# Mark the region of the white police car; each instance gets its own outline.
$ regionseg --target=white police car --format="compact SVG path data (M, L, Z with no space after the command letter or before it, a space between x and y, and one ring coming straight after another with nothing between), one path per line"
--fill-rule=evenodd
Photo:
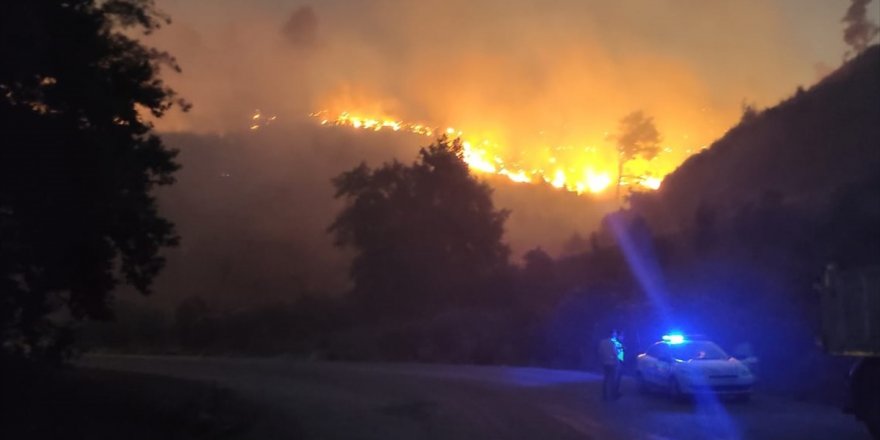
M681 399L689 395L708 393L734 397L741 400L749 400L755 379L748 367L738 360L730 356L714 342L708 340L688 337L678 334L663 336L662 340L649 347L645 353L638 355L636 369L636 374L640 390L645 391L655 389L664 390L675 399Z

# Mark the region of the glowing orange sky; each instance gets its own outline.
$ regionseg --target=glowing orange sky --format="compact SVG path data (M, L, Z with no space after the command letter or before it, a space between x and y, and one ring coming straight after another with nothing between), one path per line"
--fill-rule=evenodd
M738 120L744 102L767 106L792 93L797 85L810 85L825 71L839 64L843 51L840 19L848 3L811 0L712 2L697 0L622 2L572 0L540 1L390 1L326 0L312 5L319 22L314 45L292 47L279 32L288 15L299 6L276 0L255 0L244 5L230 0L163 0L158 4L174 18L174 24L158 32L150 42L176 55L185 72L170 77L168 81L196 106L189 115L172 114L157 127L171 131L224 132L247 129L254 108L279 116L277 124L304 117L315 110L350 111L423 122L440 127L453 126L479 139L490 139L499 145L498 155L532 168L557 160L582 171L594 165L606 168L614 159L613 135L620 117L639 109L654 117L663 138L663 152L649 167L654 173L667 174L688 155L711 143Z

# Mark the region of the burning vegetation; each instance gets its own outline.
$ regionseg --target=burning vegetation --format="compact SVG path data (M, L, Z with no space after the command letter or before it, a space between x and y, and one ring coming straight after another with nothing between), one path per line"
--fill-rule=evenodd
M347 127L367 131L390 131L416 134L431 138L446 137L460 139L463 147L463 158L473 172L503 176L516 183L532 183L545 182L556 188L580 194L587 193L600 194L613 187L616 180L620 187L627 187L637 190L658 190L667 171L652 161L660 153L673 151L668 146L662 150L653 144L651 154L630 151L626 139L635 133L625 123L632 115L622 120L621 134L613 136L606 135L607 140L618 140L617 156L604 154L603 150L591 145L576 146L570 145L553 146L548 144L525 148L524 150L543 153L530 159L519 157L509 149L489 137L476 136L455 127L444 128L422 123L409 122L395 117L374 115L347 111L335 112L323 110L309 114L325 126ZM660 138L649 117L644 123L650 124L654 134L654 144L659 144Z

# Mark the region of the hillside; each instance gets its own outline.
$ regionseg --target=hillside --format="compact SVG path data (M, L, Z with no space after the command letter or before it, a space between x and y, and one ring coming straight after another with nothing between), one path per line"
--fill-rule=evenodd
M703 152L692 157L666 178L659 193L636 200L634 207L645 214L656 228L667 230L680 230L690 227L698 207L710 208L723 217L746 205L756 203L769 194L780 197L783 203L796 206L818 206L829 202L829 195L840 188L873 178L878 175L880 168L880 46L875 45L807 90L799 88L795 95L773 107L744 117L741 122Z
M342 293L348 288L348 255L333 247L326 230L341 206L333 197L331 178L363 161L373 166L396 159L406 163L413 161L418 149L430 141L416 135L400 136L396 133L364 133L351 130L322 128L309 120L255 132L231 133L223 136L188 133L170 133L163 136L168 145L180 151L178 158L183 167L177 174L177 183L159 193L160 206L175 223L182 238L180 246L166 252L168 263L156 282L157 302L175 304L182 298L196 296L230 305L249 304L291 299L303 293ZM515 261L527 250L538 246L557 254L575 231L586 236L612 208L613 202L580 196L558 190L548 185L520 185L501 177L487 180L495 190L495 205L512 211L506 226L505 241L512 246Z

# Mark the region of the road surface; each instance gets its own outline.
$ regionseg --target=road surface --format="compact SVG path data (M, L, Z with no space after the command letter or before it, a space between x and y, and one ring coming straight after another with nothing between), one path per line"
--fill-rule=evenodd
M689 404L674 403L659 395L638 396L633 383L624 379L622 399L607 404L599 399L601 378L593 373L517 367L404 364L370 364L309 362L275 359L249 359L119 356L88 356L80 361L83 366L218 382L265 409L248 438L347 439L592 439L603 440L626 439L800 439L869 439L863 427L837 408L793 401L757 394L750 403L719 402L715 399L702 399Z

